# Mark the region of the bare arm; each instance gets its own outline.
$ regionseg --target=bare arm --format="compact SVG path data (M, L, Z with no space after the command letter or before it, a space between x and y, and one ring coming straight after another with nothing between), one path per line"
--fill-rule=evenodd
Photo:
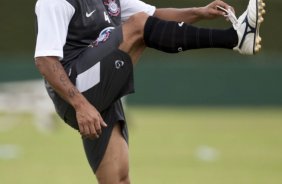
M92 138L97 137L101 134L101 126L105 127L107 126L101 117L99 113L87 100L78 90L72 83L69 79L63 67L57 58L58 57L37 57L35 61L36 61L36 65L39 71L61 97L74 107L79 127L80 133L84 136Z
M206 19L212 19L220 17L224 15L224 13L216 8L218 6L225 7L223 8L228 9L230 6L224 2L219 0L216 0L206 6L202 7L184 8L161 8L157 9L154 15L155 16L162 19L170 21L184 22L190 24L192 24L201 20Z
M200 20L201 19L199 13L199 8L180 8L182 9L176 8L158 8L160 9L156 9L156 11L154 15L155 16L162 19L170 21L173 21L189 23L191 24L196 22Z

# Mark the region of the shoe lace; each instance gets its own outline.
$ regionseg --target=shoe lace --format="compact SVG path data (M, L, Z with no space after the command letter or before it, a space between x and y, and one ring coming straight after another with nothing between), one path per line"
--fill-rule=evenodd
M236 31L239 27L238 20L236 16L233 11L229 8L228 8L226 12L227 14L225 16L233 25L233 26Z

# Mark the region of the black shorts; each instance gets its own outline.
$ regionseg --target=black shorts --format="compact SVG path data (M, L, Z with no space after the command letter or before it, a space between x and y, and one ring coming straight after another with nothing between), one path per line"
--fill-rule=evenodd
M126 95L134 92L133 75L133 66L130 58L128 54L118 49L118 47L122 39L122 32L121 27L117 27L116 29L112 30L111 34L106 42L87 48L78 58L71 62L70 68L66 68L71 80L92 105L97 109L108 126L102 130L103 132L99 139L91 140L83 137L83 143L88 161L94 172L96 171L102 159L105 152L115 123L121 122L122 134L128 143L128 132L122 105L120 98ZM71 106L58 96L47 83L47 89L55 105L57 112L64 121L72 127L78 130L78 126L75 111L72 106Z

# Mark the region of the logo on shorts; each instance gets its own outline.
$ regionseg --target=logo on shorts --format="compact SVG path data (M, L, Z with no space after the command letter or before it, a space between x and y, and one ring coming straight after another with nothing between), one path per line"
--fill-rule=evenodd
M108 8L108 13L112 16L118 16L120 13L120 8L118 4L117 5L116 0L106 0L106 2L104 2L104 6L105 4Z
M93 48L94 46L96 47L100 44L98 43L103 43L107 41L109 38L112 30L116 28L112 27L108 27L104 29L100 32L100 33L97 39L88 46Z
M119 69L124 66L124 61L118 60L117 61L116 59L115 64L116 69Z

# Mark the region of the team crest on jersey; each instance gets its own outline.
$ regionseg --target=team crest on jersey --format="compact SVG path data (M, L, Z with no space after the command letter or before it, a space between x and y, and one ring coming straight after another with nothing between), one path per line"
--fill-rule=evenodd
M97 39L88 46L90 47L94 47L94 46L96 47L100 44L98 43L103 43L107 41L109 38L112 30L116 28L112 27L108 27L104 29L100 32L100 33Z
M108 13L112 16L118 16L120 13L120 8L116 1L117 0L107 0L104 2L104 6L105 4L108 8Z

